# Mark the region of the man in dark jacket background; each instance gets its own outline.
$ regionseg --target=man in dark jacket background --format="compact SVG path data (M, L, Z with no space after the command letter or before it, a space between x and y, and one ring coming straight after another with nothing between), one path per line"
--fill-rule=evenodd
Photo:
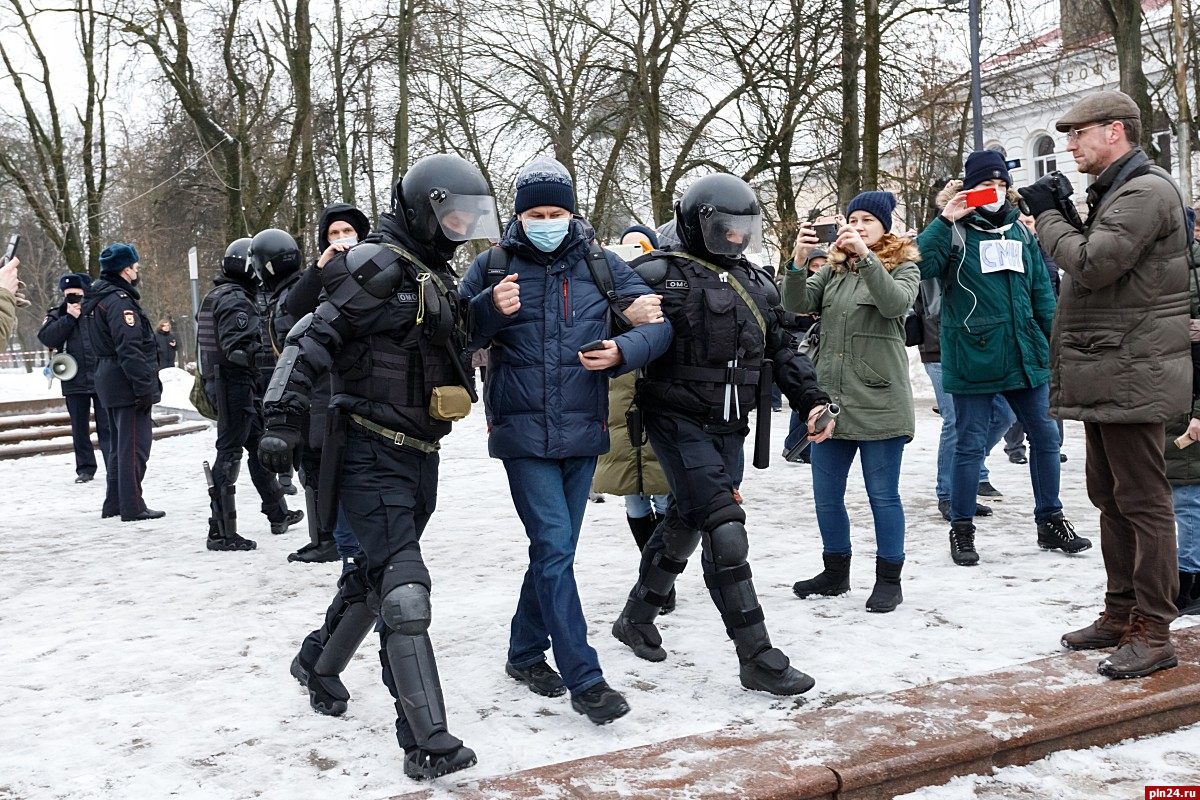
M96 357L95 382L96 393L109 415L110 428L115 434L107 470L107 489L101 516L107 518L119 515L124 522L162 518L166 513L148 508L143 500L141 487L152 443L152 408L161 398L162 385L158 377L158 355L151 323L139 305L140 295L136 288L139 272L138 255L132 244L118 243L106 247L100 254L101 277L85 296L81 311L85 324L85 336Z
M1086 437L1086 473L1089 498L1100 511L1101 544L1108 580L1104 610L1094 624L1063 636L1062 644L1070 649L1118 648L1098 664L1098 672L1112 678L1141 677L1178 663L1169 635L1178 587L1175 522L1163 455L1164 423L1191 408L1192 369L1188 336L1187 249L1190 239L1181 196L1169 175L1153 167L1147 155L1137 147L1141 125L1137 104L1122 92L1106 91L1084 97L1057 123L1081 173L1097 176L1087 191L1089 211L1086 225L1078 229L1051 185L1053 174L1021 190L1046 248L1064 274L1051 340L1052 412L1056 418L1083 420Z
M47 347L60 353L67 353L75 359L78 370L74 378L61 382L61 389L70 418L76 465L76 483L85 483L93 480L97 467L94 450L90 437L91 420L94 407L97 438L106 468L110 457L110 432L108 416L96 393L94 382L95 358L85 340L84 329L80 322L82 300L92 281L87 273L72 273L60 277L58 285L64 296L63 302L49 310L38 333L38 339Z

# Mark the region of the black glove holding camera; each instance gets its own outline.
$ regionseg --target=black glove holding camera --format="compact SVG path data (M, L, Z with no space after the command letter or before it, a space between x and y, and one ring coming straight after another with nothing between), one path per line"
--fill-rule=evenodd
M267 418L266 429L259 441L258 458L261 463L268 471L278 473L286 472L292 469L296 450L300 446L302 437L300 426L297 422L286 416Z
M1021 198L1020 205L1022 211L1036 218L1046 211L1056 210L1062 214L1066 221L1078 230L1083 230L1083 224L1074 205L1069 199L1074 190L1071 182L1060 171L1053 171L1027 187L1018 188L1018 192Z

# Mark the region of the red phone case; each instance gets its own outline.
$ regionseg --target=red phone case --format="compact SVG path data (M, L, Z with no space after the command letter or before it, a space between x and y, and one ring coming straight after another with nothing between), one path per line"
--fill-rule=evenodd
M966 195L966 203L969 208L974 208L996 202L1000 199L998 187L987 187L985 188L968 191Z

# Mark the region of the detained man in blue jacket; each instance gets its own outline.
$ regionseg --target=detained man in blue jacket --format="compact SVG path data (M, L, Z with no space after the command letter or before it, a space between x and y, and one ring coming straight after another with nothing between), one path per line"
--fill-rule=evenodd
M488 452L504 462L514 503L530 541L530 559L511 626L507 673L539 695L559 696L569 689L573 708L597 724L607 724L630 710L624 698L606 683L595 651L587 642L587 628L573 572L574 558L597 456L608 450L607 379L645 366L668 350L673 333L649 287L617 256L596 246L591 225L574 213L573 183L567 170L552 158L536 157L517 176L515 214L499 246L475 259L461 286L462 295L470 300L473 349L491 344L487 401L491 416ZM619 304L631 302L629 318L646 323L618 335L610 330L610 305L595 276L604 272L588 261L604 257ZM561 677L546 663L546 652L551 646Z

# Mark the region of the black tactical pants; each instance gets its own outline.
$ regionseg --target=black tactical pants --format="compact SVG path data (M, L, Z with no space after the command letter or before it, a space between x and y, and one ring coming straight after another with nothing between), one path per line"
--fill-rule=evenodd
M431 581L420 550L420 539L435 508L439 459L438 453L425 454L392 444L376 434L352 424L347 431L348 439L340 483L340 503L365 555L365 566L370 586L382 600L391 589L401 584L416 583L431 589ZM397 720L397 734L402 748L417 746L402 712ZM390 666L385 660L382 673L383 681L394 697L399 697ZM380 622L381 655L385 654L389 629Z
M217 456L212 468L213 480L219 498L226 487L236 483L243 451L247 454L249 475L262 501L261 510L277 521L285 511L282 491L273 474L267 471L258 460L258 445L264 429L262 414L256 400L255 387L251 380L223 379L210 384L216 391L211 393L210 400L218 410L218 433L216 442Z

